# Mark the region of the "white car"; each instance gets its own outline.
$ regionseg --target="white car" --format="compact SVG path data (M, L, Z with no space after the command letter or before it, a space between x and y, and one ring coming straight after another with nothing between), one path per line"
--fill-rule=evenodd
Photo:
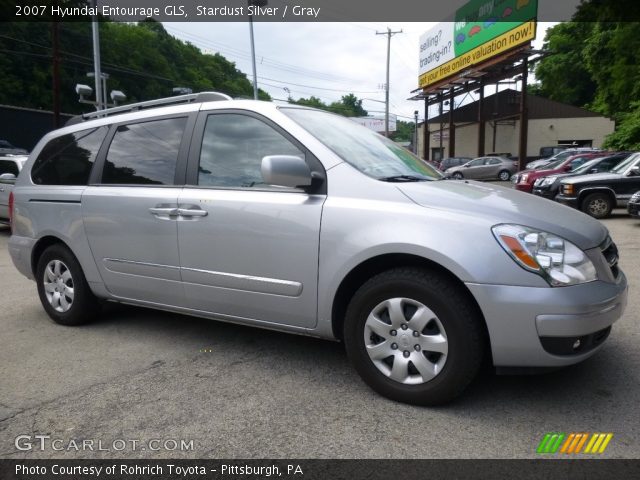
M8 206L10 193L13 189L13 186L18 175L28 158L26 155L15 156L12 155L8 156L0 156L0 224L9 224L9 210Z

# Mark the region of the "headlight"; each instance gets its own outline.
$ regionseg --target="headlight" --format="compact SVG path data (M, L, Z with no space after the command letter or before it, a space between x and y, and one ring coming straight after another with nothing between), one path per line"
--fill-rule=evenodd
M522 268L540 275L553 287L576 285L597 280L597 273L593 264L583 251L570 242L550 233L519 225L503 224L494 226L492 230L495 237L503 248Z
M547 177L542 179L541 185L544 186L546 186L551 185L555 183L557 179L557 177L553 176L549 177Z
M519 180L520 183L526 183L528 179L528 174L524 174L523 176L522 174Z

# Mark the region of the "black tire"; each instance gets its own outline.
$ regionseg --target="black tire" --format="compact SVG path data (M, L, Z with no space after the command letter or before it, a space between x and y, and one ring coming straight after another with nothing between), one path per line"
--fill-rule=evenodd
M398 268L381 273L367 281L355 294L348 306L345 318L344 337L347 353L353 365L362 378L373 390L390 399L409 404L431 406L449 402L459 395L475 377L483 362L486 340L481 316L473 302L458 285L446 276L436 272L417 268ZM433 378L423 383L411 385L394 380L384 374L369 356L365 340L365 330L368 317L381 303L396 297L418 301L432 311L444 328L448 349L443 367ZM399 336L405 332L397 331L398 342L411 341ZM413 355L409 361L409 373L417 371L411 362ZM417 354L421 352L406 351L402 354ZM428 358L427 353L423 351L423 355ZM406 315L406 306L402 313Z
M464 178L463 174L459 172L455 172L452 176L453 179L460 180L464 179Z
M36 282L40 300L46 312L56 323L67 326L75 326L87 323L98 315L100 310L100 304L91 291L78 261L70 250L62 244L56 244L49 247L43 252L38 261L36 273ZM61 263L60 271L64 274L68 270L71 276L70 280L61 280L64 284L56 284L48 279L48 284L57 288L56 292L59 297L64 296L66 304L70 305L66 311L58 311L48 299L45 287L46 269L49 264L56 261ZM69 297L58 293L67 286L73 288L73 297L71 302L68 301Z
M500 171L498 175L498 179L501 181L509 181L511 177L511 173L507 170L502 170L504 171Z
M611 198L609 195L602 193L592 193L585 197L581 205L581 210L585 213L597 219L602 219L609 216L613 208L613 203Z

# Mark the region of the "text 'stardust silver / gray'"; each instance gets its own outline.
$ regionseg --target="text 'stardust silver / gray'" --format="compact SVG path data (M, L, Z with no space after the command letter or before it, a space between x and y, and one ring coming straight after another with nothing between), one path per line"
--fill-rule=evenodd
M7 202L12 234L8 247L17 270L36 282L44 310L60 325L77 325L91 320L100 299L342 341L355 368L370 387L394 400L425 405L443 403L459 395L475 376L488 351L495 367L560 367L585 360L599 350L626 306L627 280L618 265L618 252L604 225L586 215L547 200L502 187L463 180L444 180L441 174L397 144L342 117L304 107L231 99L222 93L204 93L159 100L88 114L45 136L34 149L15 182Z

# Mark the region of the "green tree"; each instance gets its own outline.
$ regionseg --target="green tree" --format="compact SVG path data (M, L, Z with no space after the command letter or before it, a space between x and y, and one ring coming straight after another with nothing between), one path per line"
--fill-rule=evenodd
M415 131L415 123L398 120L396 123L396 131L391 133L390 136L391 139L397 142L412 142Z
M621 113L615 133L608 136L603 146L605 148L615 150L640 150L640 100L632 103L632 109L629 113Z
M367 115L367 111L362 107L362 99L358 99L354 94L351 93L342 97L340 101L331 103L328 108L331 111L347 117L361 117Z
M109 75L108 88L125 91L129 102L148 100L172 95L172 87L189 87L195 92L209 90L221 91L235 97L253 97L253 89L249 79L221 54L204 54L195 46L177 39L168 34L161 24L152 19L138 24L100 22L102 70ZM52 59L51 24L44 22L4 22L0 38L0 67L3 73L0 77L0 103L40 109L50 109L52 105ZM94 84L85 74L93 70L91 24L87 22L64 22L59 24L61 111L69 113L78 113L93 109L88 105L79 103L74 88L77 83ZM260 89L259 98L269 100L269 95Z
M584 43L589 39L593 29L593 25L573 22L559 24L549 29L545 37L543 49L548 51L552 54L541 60L535 69L535 74L540 83L538 87L533 87L535 94L561 102L583 107L589 105L595 98L596 83L593 79L584 61Z
M305 98L300 98L297 100L292 99L294 98L289 97L288 102L294 104L315 108L323 110L328 110L328 106L324 103L317 97L312 96L307 99Z
M595 110L616 120L616 132L605 142L608 148L633 149L638 148L640 140L638 103L640 99L640 25L637 21L638 5L634 0L583 0L572 21L555 26L547 32L544 46L551 54L542 60L535 69L535 74L540 82L538 86L531 87L530 91L560 101Z
M293 104L302 105L328 111L348 117L358 117L367 116L368 112L362 107L362 99L358 99L353 93L342 96L340 101L333 102L328 105L318 98L314 96L307 98L300 98L296 100L290 97L288 101Z

